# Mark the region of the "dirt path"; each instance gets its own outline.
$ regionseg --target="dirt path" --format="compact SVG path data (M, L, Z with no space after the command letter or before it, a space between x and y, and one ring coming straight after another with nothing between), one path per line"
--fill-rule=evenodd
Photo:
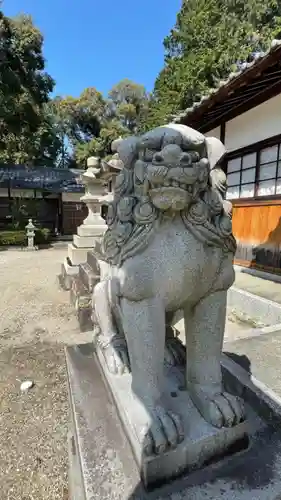
M56 276L59 272L66 250L61 248L28 253L21 251L0 251L0 439L0 470L1 498L9 500L64 500L68 499L67 458L66 440L68 417L67 391L63 349L65 344L78 343L90 340L90 335L79 333L73 309L69 303L69 294L60 290L56 283ZM36 384L26 393L20 393L20 383L29 378Z

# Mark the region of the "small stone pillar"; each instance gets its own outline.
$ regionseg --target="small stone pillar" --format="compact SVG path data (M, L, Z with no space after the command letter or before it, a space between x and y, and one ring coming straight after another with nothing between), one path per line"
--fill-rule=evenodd
M35 250L36 248L34 244L35 232L36 229L33 223L31 218L30 218L27 225L25 226L26 230L27 240L27 250Z

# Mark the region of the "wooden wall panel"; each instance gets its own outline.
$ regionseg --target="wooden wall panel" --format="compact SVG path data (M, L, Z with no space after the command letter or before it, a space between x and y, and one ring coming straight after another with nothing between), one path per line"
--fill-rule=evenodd
M63 234L67 235L76 234L77 232L77 227L82 224L88 213L88 210L84 203L80 202L79 203L71 202L63 202L62 211L62 226Z
M234 207L233 212L233 231L237 239L241 241L246 242L250 240L258 244L268 242L281 243L281 203L280 205L256 206L250 206Z
M273 203L267 202L250 205L244 204L234 206L233 211L233 232L236 238L238 246L236 256L236 260L246 262L250 265L259 267L281 269L281 201Z

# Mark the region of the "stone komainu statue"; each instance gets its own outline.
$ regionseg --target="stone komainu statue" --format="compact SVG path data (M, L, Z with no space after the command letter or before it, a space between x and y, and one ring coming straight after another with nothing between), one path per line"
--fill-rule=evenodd
M93 299L96 321L99 329L98 340L109 370L120 374L125 370L132 371L132 388L149 413L151 424L146 440L146 451L160 453L172 444L176 445L183 437L180 417L167 410L162 398L164 357L173 359L176 364L186 358L186 383L191 399L205 420L217 427L232 426L244 419L241 400L223 391L220 361L225 324L227 291L234 281L233 258L236 248L231 221L231 204L224 199L226 181L224 172L216 166L226 152L220 140L204 137L201 133L182 125L172 124L157 128L141 136L125 139L117 145L117 152L125 167L117 177L113 200L108 206L107 221L108 227L100 247L96 248L101 270L101 280L94 289ZM186 335L186 356L182 356L183 345L171 334L172 318L178 310L183 310Z

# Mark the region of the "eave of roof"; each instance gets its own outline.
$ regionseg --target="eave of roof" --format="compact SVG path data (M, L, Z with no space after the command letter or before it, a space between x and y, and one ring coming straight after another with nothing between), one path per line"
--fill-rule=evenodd
M243 103L243 94L245 102L250 102L246 93L248 88L252 83L252 97L254 106L254 98L259 94L259 90L263 92L264 96L272 89L272 93L271 98L274 94L281 92L281 40L273 40L268 51L264 53L257 53L252 62L242 64L239 70L230 74L227 80L221 81L217 88L211 89L208 95L203 96L200 100L173 118L173 123L181 123L193 126L204 132L213 128L219 124L219 120L224 117L223 121L227 121L227 115L234 114L232 109L236 106L237 112L236 117L239 114L238 109ZM274 72L266 74L266 71L275 65L276 67ZM256 80L263 75L265 76L264 80ZM240 90L240 96L237 96L235 105L235 97ZM199 123L204 116L204 122ZM206 116L209 119L205 120Z
M13 189L34 189L52 192L84 192L84 187L81 183L78 173L67 169L62 169L47 167L35 167L29 168L24 165L0 165L0 187L9 187Z

